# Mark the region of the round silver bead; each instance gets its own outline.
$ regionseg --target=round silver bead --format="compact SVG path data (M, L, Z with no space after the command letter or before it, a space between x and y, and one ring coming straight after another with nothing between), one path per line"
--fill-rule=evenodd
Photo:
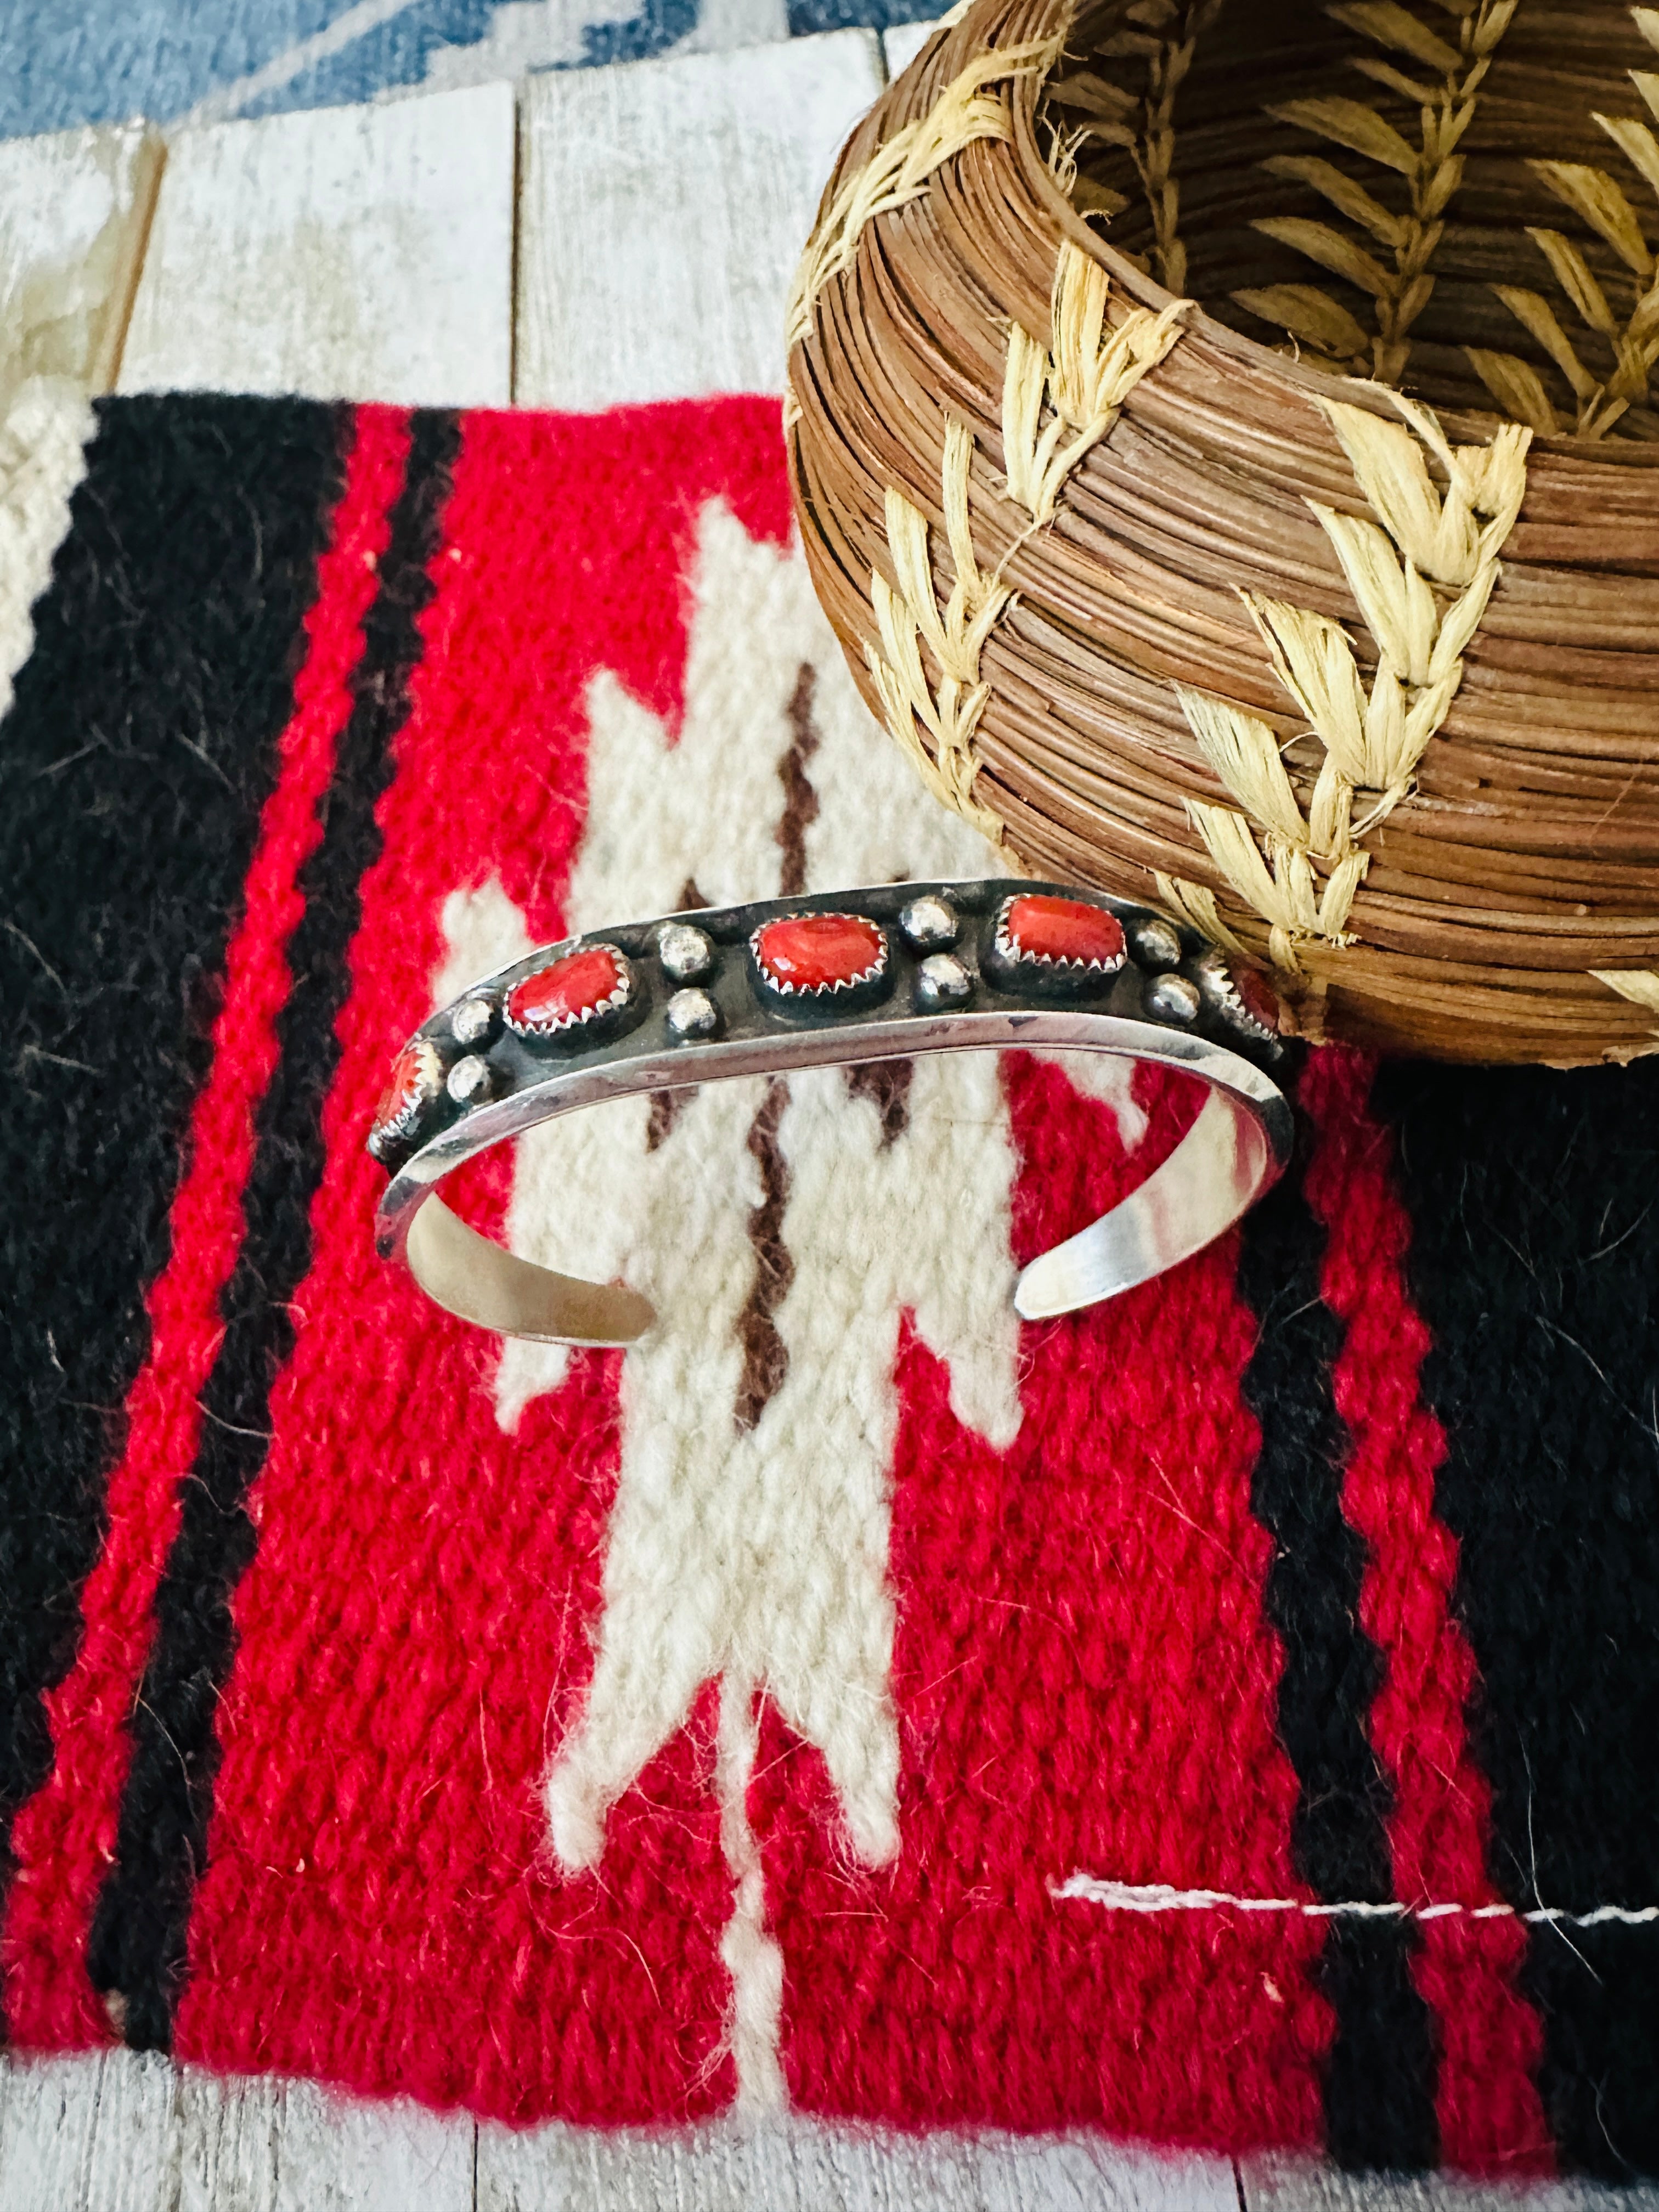
M924 951L947 947L955 943L961 926L955 907L939 895L924 895L910 902L900 913L900 927L909 945Z
M448 1072L447 1086L449 1096L459 1106L469 1107L486 1102L491 1097L494 1088L494 1074L489 1063L483 1056L471 1055L457 1060Z
M1138 963L1147 970L1171 969L1180 965L1183 950L1178 933L1171 923L1154 916L1131 924L1129 933L1131 949Z
M665 1023L672 1036L678 1042L694 1042L712 1036L720 1028L719 1009L706 992L690 988L677 993L670 999L665 1012Z
M930 955L919 964L916 989L917 1000L925 1006L951 1006L964 1004L973 993L975 978L963 962L951 954L941 952Z
M495 1007L487 997L471 997L462 1000L453 1009L449 1019L450 1032L458 1043L471 1048L483 1042L489 1035L495 1021Z
M676 982L690 982L708 975L714 963L714 945L706 933L694 926L681 922L668 922L658 932L657 950L664 971Z
M1182 1024L1193 1023L1200 1010L1200 994L1196 986L1182 975L1170 974L1159 976L1148 986L1145 996L1146 1009L1158 1018Z

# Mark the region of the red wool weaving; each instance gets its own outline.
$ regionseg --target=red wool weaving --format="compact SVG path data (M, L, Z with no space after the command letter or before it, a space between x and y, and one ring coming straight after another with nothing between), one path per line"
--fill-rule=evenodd
M775 404L732 399L575 420L188 398L111 402L58 440L53 492L28 508L21 606L0 609L5 995L14 1058L0 1176L5 1267L18 1292L0 1386L0 2003L15 2045L65 2051L124 2038L224 2070L274 2069L524 2122L679 2124L738 2105L932 2129L1086 2127L1178 2145L1326 2148L1352 2166L1659 2172L1659 1479L1656 1068L1487 1073L1313 1054L1295 1071L1297 1163L1243 1227L1163 1280L1081 1316L1019 1325L1013 1275L1151 1172L1194 1111L1178 1079L1013 1054L727 1083L573 1116L466 1171L462 1210L535 1259L645 1291L661 1325L628 1354L507 1345L449 1318L374 1260L367 1127L399 1042L466 981L562 933L679 908L1006 868L928 798L858 702L793 546Z

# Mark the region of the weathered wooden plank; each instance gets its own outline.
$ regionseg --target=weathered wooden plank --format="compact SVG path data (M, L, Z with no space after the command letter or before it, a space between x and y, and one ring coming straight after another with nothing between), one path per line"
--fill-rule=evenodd
M0 2204L8 2212L472 2212L475 2125L465 2115L437 2115L403 2100L374 2105L331 2094L307 2082L219 2078L156 2056L112 2051L66 2057L0 2059Z
M935 19L890 26L882 34L884 57L890 80L897 77L925 47L939 26Z
M837 148L883 81L874 34L856 29L749 50L534 78L525 89L516 337L518 403L574 410L722 392L781 392L784 364L782 324L786 294Z
M1237 2212L1233 2169L1227 2160L1174 2157L1073 2136L1031 2140L1004 2135L916 2137L799 2118L757 2129L726 2121L663 2134L550 2126L523 2132L396 2102L376 2106L332 2095L307 2083L217 2078L161 2058L117 2051L70 2058L0 2058L0 2203L7 2212Z
M1006 2135L910 2136L797 2118L758 2128L727 2122L663 2136L550 2128L520 2134L484 2123L478 2135L477 2212L1237 2212L1233 2167L1228 2160L1170 2159L1073 2137L1031 2140Z
M0 2058L0 2203L9 2212L145 2212L172 2202L168 2191L176 2076L166 2058L112 2051L70 2058Z
M438 2115L403 2100L376 2105L329 2094L308 2082L268 2079L223 2080L189 2069L179 2078L173 2140L179 2212L472 2212L474 2124L466 2115Z
M16 385L33 374L66 378L95 393L108 390L114 375L161 168L162 143L155 135L137 125L121 129L91 128L0 143L0 417Z
M1494 2185L1442 2174L1407 2177L1346 2174L1324 2163L1301 2158L1260 2156L1240 2161L1240 2191L1248 2212L1659 2212L1659 2189L1650 2185L1612 2190L1579 2180Z
M182 132L172 142L117 384L121 392L198 388L447 405L504 404L509 396L514 135L513 88L499 82L381 106L319 110Z

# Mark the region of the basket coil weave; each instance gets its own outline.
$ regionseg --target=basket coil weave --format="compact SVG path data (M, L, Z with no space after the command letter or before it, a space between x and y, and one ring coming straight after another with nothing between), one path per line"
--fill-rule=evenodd
M828 187L791 301L786 422L798 516L816 584L867 699L935 789L1027 868L1159 903L1267 968L1297 1030L1450 1058L1578 1064L1659 1050L1659 11L1609 0L981 0L946 21L848 141Z

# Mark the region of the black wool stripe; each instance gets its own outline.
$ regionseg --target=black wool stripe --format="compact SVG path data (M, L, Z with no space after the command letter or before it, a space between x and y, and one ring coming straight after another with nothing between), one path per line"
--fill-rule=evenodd
M1358 1605L1366 1547L1340 1511L1340 1490L1350 1438L1334 1404L1333 1375L1345 1332L1319 1292L1327 1237L1304 1196L1311 1132L1299 1115L1297 1155L1291 1171L1244 1221L1238 1288L1259 1321L1259 1340L1243 1380L1243 1395L1262 1428L1251 1506L1276 1541L1265 1607L1285 1646L1277 1729L1301 1785L1291 1838L1298 1872L1323 1902L1388 1903L1394 1894L1386 1825L1392 1795L1370 1743L1365 1723L1382 1676L1381 1657L1359 1624ZM1410 1977L1410 1954L1418 1938L1409 1922L1334 1917L1329 1923L1321 1978L1338 2018L1325 2085L1327 2136L1333 2158L1351 2169L1416 2170L1433 2166L1438 2152L1431 2019Z
M204 1419L196 1460L181 1494L181 1522L156 1597L156 1638L134 1721L132 1763L121 1808L116 1865L99 1899L88 1956L94 1984L118 1996L127 2041L135 2048L167 2048L185 1965L189 1911L204 1858L218 1756L215 1713L234 1653L231 1601L256 1549L246 1497L268 1450L270 1391L295 1343L289 1306L311 1263L310 1210L325 1168L322 1114L340 1056L335 1024L349 992L348 952L360 919L362 879L381 850L374 810L395 769L394 742L409 713L408 679L422 653L416 618L433 594L428 574L459 433L453 416L422 412L415 416L405 483L397 503L331 784L320 804L321 840L299 875L305 910L288 947L292 989L277 1025L280 1060L257 1117L255 1153L244 1198L245 1236L239 1260L221 1300L226 1331L202 1399Z
M1410 1287L1434 1338L1422 1383L1449 1438L1436 1504L1461 1543L1455 1600L1480 1667L1472 1744L1493 1787L1492 1878L1512 1904L1587 1914L1609 1905L1636 1911L1659 1904L1659 1061L1625 1069L1478 1071L1403 1065L1384 1073L1376 1103L1397 1126L1400 1166L1413 1224ZM1546 2026L1540 2091L1564 2161L1608 2179L1659 2174L1659 1924L1532 1929L1522 1981Z
M209 1030L263 805L270 794L329 515L342 488L338 419L332 409L190 396L105 402L49 587L34 608L34 645L0 733L0 991L7 1079L0 1147L0 1870L17 1810L48 1776L52 1748L41 1698L69 1669L80 1637L80 1591L103 1540L106 1480L125 1440L124 1403L149 1346L144 1295L169 1256L169 1219L190 1109L210 1064Z

